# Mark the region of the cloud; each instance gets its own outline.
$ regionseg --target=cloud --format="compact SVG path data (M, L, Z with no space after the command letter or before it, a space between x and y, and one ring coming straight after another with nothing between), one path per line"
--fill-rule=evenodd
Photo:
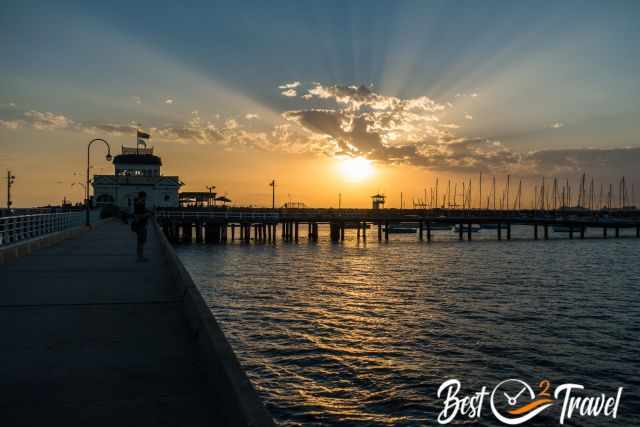
M139 105L142 104L142 100L141 97L137 96L132 96L132 99L135 103Z
M96 124L86 123L76 125L76 129L83 131L87 133L104 133L117 136L124 135L133 135L134 133L139 127L137 124L116 124L100 123Z
M296 81L292 82L284 83L281 85L277 87L280 89L293 89L298 87L302 84L301 83L300 81Z
M14 108L16 107L16 103L14 102L9 102L8 105L9 107Z
M548 126L553 129L558 129L564 127L564 124L560 122L556 122Z
M564 150L544 150L527 153L520 153L492 138L457 137L453 132L461 126L455 123L441 121L443 113L449 108L449 104L441 104L427 97L403 98L382 95L369 86L327 86L316 84L302 98L311 101L315 99L335 102L335 108L312 108L283 112L283 118L293 125L286 130L290 133L298 131L298 147L307 140L311 150L333 156L343 155L362 156L381 162L412 165L450 172L469 173L480 172L533 174L544 173L551 174L578 173L585 170L614 170L619 167L630 171L640 158L640 149L614 149L608 150L586 149ZM473 97L479 96L473 93L459 95ZM472 115L465 113L465 119L472 120ZM562 127L562 123L555 123L554 128Z
M517 160L517 156L498 142L484 139L465 139L457 137L450 132L460 126L453 123L440 123L440 117L448 107L425 96L413 98L402 98L382 95L369 86L326 86L317 84L306 92L305 98L309 100L317 99L335 102L336 108L313 108L283 112L284 119L315 136L314 144L324 141L323 152L333 155L364 156L373 160L392 163L402 163L435 168L462 170L485 170L491 167L504 167L509 163Z
M478 97L478 93L456 93L455 96L456 98L460 98L469 97L474 98Z
M227 119L225 122L225 127L228 129L235 129L239 127L239 126L238 122L234 119Z
M18 120L0 120L0 128L13 129L17 129L21 127L22 127L23 123L22 121Z
M174 100L172 99L167 99L163 102L165 102L165 104L169 104L170 105L174 103Z
M70 119L62 115L55 114L50 112L41 112L32 110L24 113L25 119L33 128L40 130L65 129L73 126L74 122Z
M405 98L383 95L370 86L356 86L322 85L318 83L310 87L304 96L309 104L303 109L285 111L281 114L282 120L270 126L261 122L251 123L217 115L214 121L204 120L195 109L188 121L147 127L154 141L181 143L216 144L226 150L251 148L261 150L319 154L329 156L363 156L377 162L412 165L438 171L462 173L492 172L496 174L508 173L524 175L543 174L556 176L593 171L633 172L640 159L640 148L542 150L530 152L518 152L494 138L464 137L456 134L459 124L450 122L447 105L424 96ZM133 135L138 123L79 122L61 114L30 110L17 117L14 112L4 111L5 117L0 117L0 127L7 129L31 128L43 131L72 130L98 135ZM247 121L257 119L259 115L247 112L243 117Z
M585 172L611 173L615 175L634 173L640 160L640 147L621 147L619 148L583 148L548 150L542 150L530 153L523 159L530 169L550 175L563 175Z
M296 97L297 95L297 91L294 89L286 89L281 92L282 95L286 97Z

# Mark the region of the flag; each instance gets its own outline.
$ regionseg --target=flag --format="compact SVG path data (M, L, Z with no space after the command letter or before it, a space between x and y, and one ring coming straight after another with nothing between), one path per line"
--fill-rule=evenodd
M144 146L146 149L146 139L147 141L150 137L151 136L147 133L143 132L138 129L137 130L137 144L140 145Z

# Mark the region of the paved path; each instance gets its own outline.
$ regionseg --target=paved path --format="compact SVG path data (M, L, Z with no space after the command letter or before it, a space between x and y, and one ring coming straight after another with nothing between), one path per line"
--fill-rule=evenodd
M135 263L135 237L126 225L109 221L77 238L34 253L0 269L0 426L39 426L50 425L79 426L144 426L167 425L185 426L216 425L216 400L204 383L204 375L198 366L196 348L161 257L160 246L154 233L149 233L148 251L149 263Z

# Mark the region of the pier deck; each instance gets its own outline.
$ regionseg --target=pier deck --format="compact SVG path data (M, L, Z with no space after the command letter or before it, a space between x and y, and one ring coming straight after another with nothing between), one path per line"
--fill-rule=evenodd
M77 238L18 259L15 263L0 267L0 425L136 425L166 425L187 426L240 424L225 406L225 399L206 380L193 331L189 329L178 288L171 283L158 234L150 230L147 248L148 263L135 263L135 238L127 226L113 221L102 224Z

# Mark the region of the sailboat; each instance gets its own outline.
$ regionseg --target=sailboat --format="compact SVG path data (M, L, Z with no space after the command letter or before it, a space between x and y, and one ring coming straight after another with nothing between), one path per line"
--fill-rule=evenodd
M564 233L577 232L586 231L587 227L583 226L577 225L571 228L571 227L563 225L553 225L552 228L553 232L558 233Z
M467 232L469 231L469 227L471 227L470 231L473 233L479 232L481 230L481 226L477 224L470 224L472 225L467 224L463 224L462 227L463 232ZM460 232L460 224L457 224L452 227L452 231L456 232Z
M385 227L385 232L396 234L415 234L417 230L417 225L412 223L401 223L397 224L391 224L387 227Z

